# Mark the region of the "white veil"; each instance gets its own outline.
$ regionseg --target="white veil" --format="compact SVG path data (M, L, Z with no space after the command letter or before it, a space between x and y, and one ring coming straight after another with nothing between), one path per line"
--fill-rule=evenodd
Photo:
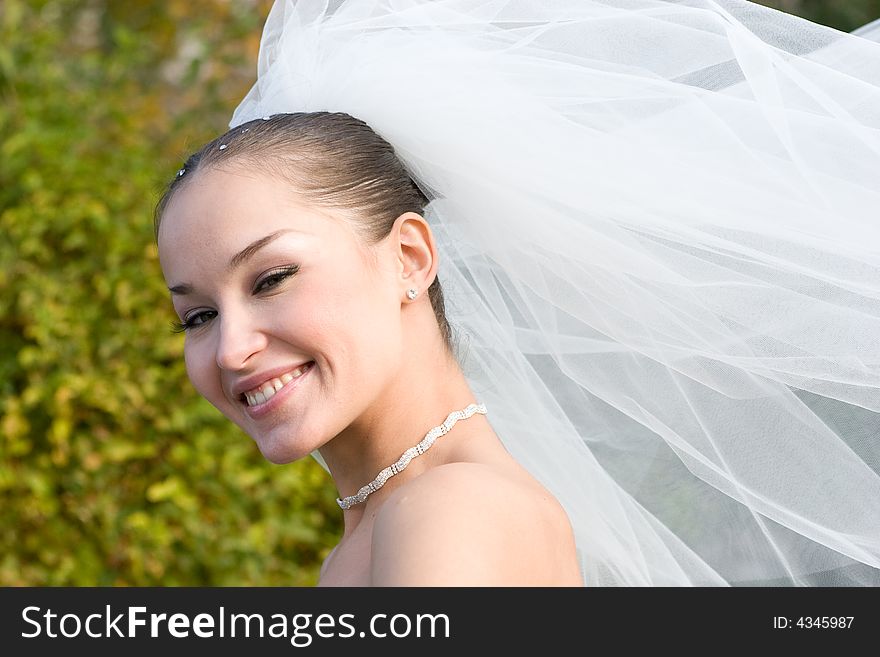
M257 81L229 125L280 112L339 110L364 120L389 141L431 202L425 213L440 243L440 277L466 375L506 448L557 496L572 518L586 585L880 585L880 46L876 24L854 36L742 0L360 0L348 2L276 0L264 30Z

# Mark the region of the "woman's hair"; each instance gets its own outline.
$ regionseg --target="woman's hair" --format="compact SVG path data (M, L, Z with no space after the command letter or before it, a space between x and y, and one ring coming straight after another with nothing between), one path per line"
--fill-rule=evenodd
M397 217L406 212L422 214L429 201L412 179L396 155L392 146L362 121L344 113L316 112L280 114L244 123L205 145L190 157L168 186L155 209L154 230L157 237L164 211L173 196L201 168L243 166L262 170L290 183L293 189L308 202L325 209L346 209L357 218L354 228L369 246L377 243L388 235ZM436 276L428 292L443 340L449 353L453 352L450 326L446 317L440 278Z

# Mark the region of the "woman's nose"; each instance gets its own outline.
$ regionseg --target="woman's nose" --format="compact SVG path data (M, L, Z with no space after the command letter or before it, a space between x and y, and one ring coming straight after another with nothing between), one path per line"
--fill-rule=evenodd
M219 335L216 352L216 362L220 368L228 370L238 370L246 366L250 358L265 348L267 341L265 334L246 314L238 314L227 312L221 316Z

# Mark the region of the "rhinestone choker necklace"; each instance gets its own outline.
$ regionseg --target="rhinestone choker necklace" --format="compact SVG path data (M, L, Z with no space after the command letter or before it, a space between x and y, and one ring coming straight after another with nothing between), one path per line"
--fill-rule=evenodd
M342 499L337 498L338 505L345 510L356 504L364 502L370 494L380 489L389 478L403 471L412 459L422 454L430 448L438 437L449 432L458 420L467 419L475 413L487 414L487 410L484 404L472 404L462 410L451 412L443 423L431 429L419 443L405 451L395 463L382 470L373 481L359 489L355 495L348 496Z

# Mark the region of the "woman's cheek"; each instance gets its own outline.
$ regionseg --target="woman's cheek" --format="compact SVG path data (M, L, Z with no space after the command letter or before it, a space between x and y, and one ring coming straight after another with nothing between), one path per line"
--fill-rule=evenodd
M203 397L216 406L223 404L222 391L219 381L219 369L213 366L213 361L204 345L188 343L184 347L184 357L187 374L193 386Z

